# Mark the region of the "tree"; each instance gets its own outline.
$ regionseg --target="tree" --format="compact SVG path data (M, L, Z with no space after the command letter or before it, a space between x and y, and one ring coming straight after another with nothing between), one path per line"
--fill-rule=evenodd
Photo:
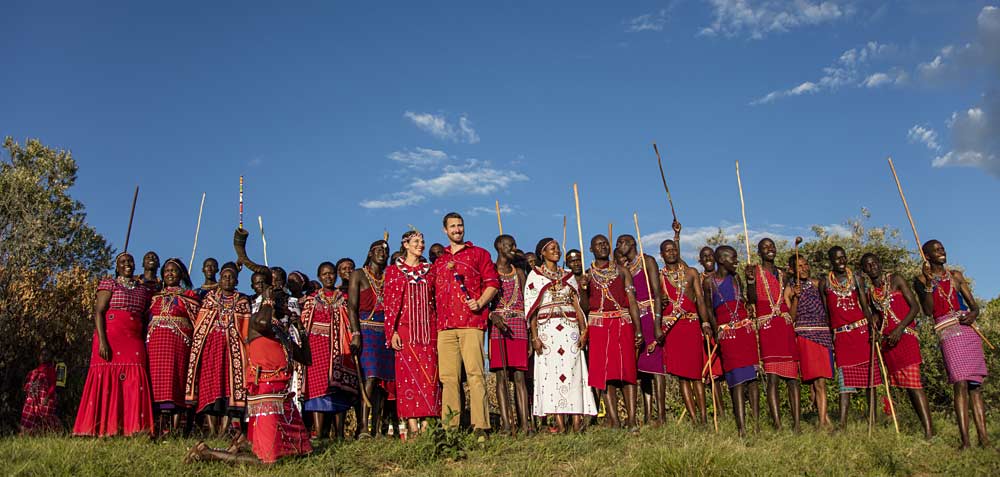
M70 371L70 386L60 396L60 409L75 409L89 357L90 336L93 329L91 314L99 274L110 268L112 249L98 232L87 224L83 204L73 199L68 192L75 182L78 168L70 152L46 147L36 139L29 139L23 147L8 136L3 145L9 156L0 162L0 368L4 369L0 394L0 430L11 430L17 421L23 399L21 384L27 372L35 366L39 349L45 345L68 364Z

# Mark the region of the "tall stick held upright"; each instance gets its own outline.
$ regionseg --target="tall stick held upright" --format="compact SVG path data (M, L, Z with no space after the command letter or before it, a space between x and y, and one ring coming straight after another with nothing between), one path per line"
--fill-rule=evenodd
M586 255L583 251L583 242L580 207L579 203L578 186L574 182L573 186L576 214L578 234L579 245L581 252L581 263L582 269L586 270Z
M267 245L266 238L262 221L262 216L258 216L258 221L262 239L263 249L264 262L265 266L269 266L268 262L267 251Z
M135 189L133 198L131 206L130 216L125 240L123 253L127 252L130 239L131 230L133 222L134 217L134 213L137 200L138 191L140 190L138 184Z
M747 263L750 264L751 259L750 246L747 223L745 210L745 206L740 171L739 162L737 159L736 164L736 172L738 183L741 207L741 211L743 223L745 244L747 256Z
M504 234L503 229L501 217L501 213L500 209L499 202L497 199L495 203L496 207L497 222L498 224L499 234L502 235Z
M197 247L200 230L200 226L206 193L203 192L200 205L195 234L191 257L188 268L192 269L195 258L196 251Z
M653 147L657 157L659 169L664 188L666 192L674 221L678 220L677 218L672 200L671 194L668 187L666 182L662 164L662 160L656 144L654 141Z
M243 230L243 189L244 179L241 174L239 181L239 229Z

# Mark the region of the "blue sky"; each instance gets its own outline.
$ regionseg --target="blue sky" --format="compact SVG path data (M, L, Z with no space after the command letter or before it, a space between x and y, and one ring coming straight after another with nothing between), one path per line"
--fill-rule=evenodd
M255 218L264 217L270 262L315 275L316 263L348 256L359 259L387 227L394 243L410 223L426 232L429 242L445 240L439 226L442 213L454 209L466 214L467 238L489 247L496 232L494 200L504 206L504 226L527 251L543 236L561 236L563 215L569 215L570 243L576 243L572 183L580 183L584 236L605 231L613 221L616 234L633 229L631 214L636 211L649 244L662 237L671 222L650 144L658 141L680 220L685 226L685 255L720 226L735 231L741 219L733 163L740 159L751 235L807 236L810 224L836 226L868 207L873 223L898 226L907 245L913 241L884 157L893 155L922 238L941 238L953 262L965 266L984 298L1000 294L994 259L980 257L1000 233L996 212L1000 155L1000 9L980 1L739 0L618 2L301 2L297 5L103 2L21 2L8 5L0 22L0 48L6 68L0 79L0 134L71 149L81 168L74 196L86 204L90 221L118 248L123 242L132 187L141 185L132 241L134 249L189 259L201 192L207 194L197 257L232 258L231 233L237 222L238 177L246 176L245 203L253 256L261 257Z

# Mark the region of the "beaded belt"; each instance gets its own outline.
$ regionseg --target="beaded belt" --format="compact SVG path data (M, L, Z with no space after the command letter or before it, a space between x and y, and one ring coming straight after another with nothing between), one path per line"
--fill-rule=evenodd
M653 313L653 309L654 301L652 298L647 300L638 302L637 307L638 305L640 315L644 314L647 312L651 314Z
M182 332L181 327L190 330L192 326L190 319L186 317L170 316L154 316L148 325L147 342L153 329L160 327L167 328L173 333L181 337L185 344L191 346L191 339L188 333Z
M688 312L678 316L673 314L667 315L663 315L662 319L662 323L668 324L672 324L678 321L683 320L699 320L698 313Z
M615 319L621 319L630 323L631 323L631 315L621 310L614 311L595 311L590 313L589 316L588 324L592 326L596 326L600 327L603 326L603 320L606 319L610 320Z
M792 324L792 319L789 312L782 313L771 313L773 314L757 317L755 320L756 325L758 328L762 326L774 318L784 318L787 323Z
M331 331L332 323L328 323L324 322L320 323L319 322L315 322L311 324L310 335L317 335L327 337L331 336Z
M940 334L947 329L960 324L959 319L963 314L957 313L951 313L944 318L933 326L936 333Z
M542 305L536 315L539 321L552 318L565 318L574 321L577 319L575 309L572 309L571 305L563 303L551 303L553 304ZM566 310L566 306L571 309Z
M835 334L844 333L852 331L860 327L865 326L869 323L867 318L863 318L863 319L853 322L833 330Z
M369 312L368 318L359 319L360 324L362 328L377 329L384 329L385 324L384 319L384 314L382 321L373 320L371 317L374 316L374 313Z
M284 414L284 404L286 399L292 395L292 393L272 393L266 394L251 395L247 397L247 412L248 416L261 416L279 414Z
M730 332L740 328L751 326L753 325L754 320L750 319L743 319L738 321L719 325L718 329L719 328L717 336L720 340L725 338Z
M797 332L802 331L822 331L826 332L830 331L830 328L825 326L798 326L793 329Z

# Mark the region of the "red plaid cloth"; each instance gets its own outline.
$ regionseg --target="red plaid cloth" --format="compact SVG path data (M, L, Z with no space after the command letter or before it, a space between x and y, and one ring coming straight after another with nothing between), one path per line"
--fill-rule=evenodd
M48 432L60 430L62 426L56 415L56 389L55 385L56 377L55 368L50 362L41 365L29 373L24 386L24 391L26 395L21 418L21 434L31 434Z
M227 340L224 328L216 327L207 335L198 370L197 386L198 392L198 400L196 409L200 412L220 399L229 398L229 377L230 367L226 356Z
M147 342L147 350L153 394L153 404L169 403L179 407L185 407L185 390L187 373L191 347L189 337L188 341L176 331L166 327L157 327L150 330ZM192 329L188 328L185 331L190 335Z
M774 374L784 378L797 379L799 376L799 363L796 361L781 361L777 362L764 362L764 370L766 374Z
M891 386L908 389L922 389L922 385L920 367L920 363L916 363L894 372L890 372L889 379Z
M125 287L120 284L113 278L107 277L99 281L98 291L109 291L112 293L109 310L123 310L135 314L145 314L149 307L151 295L151 290L144 285L138 283L131 289Z
M871 386L868 385L869 377L869 367L867 362L851 366L839 367L841 374L843 387L850 388L862 388L875 387L882 384L882 376L878 367L874 367L874 380Z

